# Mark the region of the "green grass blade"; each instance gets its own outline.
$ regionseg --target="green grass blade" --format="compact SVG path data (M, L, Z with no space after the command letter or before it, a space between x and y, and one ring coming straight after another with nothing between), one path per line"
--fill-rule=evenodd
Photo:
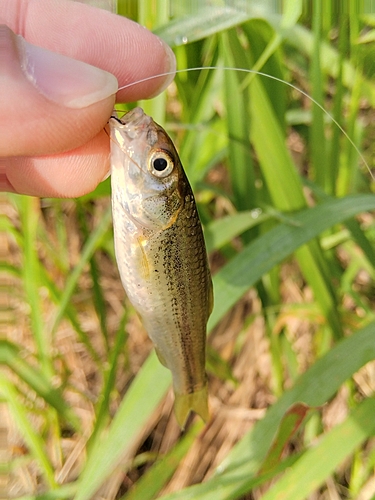
M179 153L186 172L193 189L200 180L201 182L207 169L207 165L211 158L215 157L226 146L227 140L224 121L217 118L215 111L215 102L219 96L222 75L220 70L216 71L205 70L197 73L191 72L178 74L175 80L180 93L185 96L186 101L181 119L186 125L186 130L180 142ZM215 37L199 44L200 54L204 60L203 65L214 66L218 63L218 47L217 38ZM191 51L191 45L184 47L187 56Z
M35 244L39 219L39 201L35 198L23 196L17 199L22 227L23 243L23 264L22 269L26 300L30 307L30 314L32 331L38 351L38 355L44 374L50 378L53 374L53 369L50 356L50 339L45 331L42 316L42 309L40 299L40 264L36 246Z
M373 244L369 240L357 221L355 220L351 220L346 222L346 226L349 230L354 240L362 250L368 261L370 265L375 266L375 248Z
M15 373L32 389L58 412L60 417L63 418L76 430L80 430L80 422L77 416L64 400L62 395L59 390L52 387L50 379L45 376L43 372L38 369L34 366L29 365L20 355L19 347L5 340L0 340L0 364L6 365Z
M98 407L96 414L96 420L93 432L89 439L88 448L92 442L95 442L96 438L104 427L110 415L110 399L111 393L115 385L115 381L117 370L119 357L124 348L126 341L125 323L128 318L127 310L125 310L115 338L115 345L109 355L108 362L108 368L104 373L104 381L103 388L100 395Z
M158 2L157 8L155 8L154 0L140 0L138 3L138 22L142 25L153 31L159 27L168 23L169 19L169 0L162 0ZM153 117L156 122L163 126L165 125L166 105L167 99L166 92L163 92L152 99L140 101L139 105L144 109L145 113Z
M310 151L315 181L320 185L325 187L327 184L327 175L329 170L326 166L326 144L324 126L324 112L317 106L312 104L312 123L310 131ZM318 0L314 0L313 5L313 19L314 47L312 55L310 77L312 88L312 96L320 105L324 102L323 98L324 76L321 70L320 56L322 37L322 3Z
M44 441L40 434L34 430L29 420L25 406L20 403L19 399L19 395L15 387L7 379L4 374L0 373L0 392L7 402L11 414L16 425L24 440L38 464L41 472L50 488L56 488L57 485L54 478L54 472L50 461L44 450Z
M297 24L289 28L284 29L281 24L281 18L274 16L269 16L267 19L277 32L281 34L285 44L293 48L303 55L310 59L312 58L314 43L314 35L309 29L299 24ZM337 78L339 71L339 52L333 47L327 43L321 42L321 67L323 72L333 78ZM356 67L351 62L346 59L343 65L343 83L346 88L352 89L355 81ZM373 107L375 104L375 86L373 81L364 78L362 88L363 95L369 100Z
M4 215L0 215L0 231L1 233L11 235L14 239L19 247L22 248L23 246L23 240L22 236L9 219L9 218ZM0 201L1 203L2 199L0 196Z
M210 253L211 251L219 249L244 232L270 219L271 215L264 213L259 209L254 210L239 212L235 214L211 221L211 223L204 227L204 233L207 252Z
M342 115L343 107L344 88L343 81L343 67L345 54L347 53L347 16L340 11L338 12L339 22L339 42L338 65L338 73L336 81L336 86L333 105L333 116L337 123L343 126L343 119ZM326 191L332 195L336 195L336 184L341 151L340 148L340 144L342 139L340 130L333 122L331 128L332 138L330 142L329 163L329 168L327 171Z
M375 358L375 323L371 323L366 327L356 332L352 336L341 341L329 352L315 363L309 370L299 377L293 387L284 394L268 411L265 417L255 425L253 429L232 449L228 456L218 468L215 475L203 484L191 487L163 497L163 500L233 500L239 498L251 489L254 483L254 477L259 470L267 454L283 416L290 406L298 402L317 407L326 403L335 393L342 384L365 364Z
M201 4L193 3L197 10L189 15L182 16L164 26L157 29L154 32L168 43L172 47L181 45L206 38L214 34L230 28L242 23L251 18L252 15L238 9L229 7L223 8L215 6L210 6L206 1Z
M370 398L364 401L352 411L348 418L341 424L335 427L320 440L319 444L306 452L263 497L263 500L303 500L315 491L334 471L356 448L375 433L375 399Z
M90 354L97 365L100 370L101 368L101 362L100 357L93 345L89 336L82 328L79 322L76 310L74 307L74 305L69 302L66 307L65 312L66 317L70 322L74 329L77 335L80 340L85 346ZM61 298L64 292L60 291L56 285L47 274L47 271L43 268L41 268L42 283L49 291L51 299L58 305L61 303Z
M338 310L338 302L336 294L330 281L330 274L328 270L328 263L321 251L320 247L316 241L313 241L308 244L310 245L299 248L296 252L296 256L302 272L314 292L315 299L328 323L332 332L333 337L337 340L343 336L342 323Z
M75 500L91 500L95 492L111 473L120 459L136 442L146 423L165 394L171 380L170 372L162 366L154 353L145 362L127 392L103 441L95 444L80 478Z
M94 253L89 260L90 270L92 280L93 300L100 322L101 330L106 348L108 351L108 336L107 319L104 295L99 278L99 270ZM90 234L86 219L86 213L82 204L77 200L77 212L80 225L80 229L84 240L87 241Z
M239 210L247 210L255 207L257 202L256 200L255 177L249 139L250 131L250 120L246 104L247 93L243 92L238 92L239 85L244 76L240 73L224 71L224 84L227 115L226 119L228 131L228 158L230 166L229 170L235 207ZM226 66L234 66L235 62L232 53L244 53L238 40L237 33L233 30L230 31L221 35L222 45L224 56L224 61ZM243 64L246 68L246 59Z
M209 320L209 329L212 329L225 314L242 296L245 292L276 265L301 246L317 236L322 232L332 226L351 218L362 211L373 210L375 206L375 197L368 195L356 195L340 199L334 199L327 202L293 215L293 219L297 225L292 225L281 224L260 237L246 247L240 254L235 257L214 276L214 283L215 303L213 312Z
M303 422L310 409L307 405L300 403L296 403L288 409L281 421L274 441L260 469L260 474L263 474L274 469L282 459L282 454L287 445L298 430Z
M301 15L303 11L303 0L285 0L283 7L283 16L281 20L281 24L283 28L290 27L296 24Z
M88 239L82 251L80 260L67 280L64 290L61 296L60 301L53 324L52 331L55 331L60 321L64 315L67 307L77 284L79 278L85 266L90 259L96 249L100 244L101 240L107 231L111 222L111 208L108 207L98 225Z
M76 483L68 483L70 484L60 486L59 489L53 490L45 493L34 495L28 495L16 498L19 500L71 500L74 496L76 489Z
M257 77L252 83L250 103L253 124L251 139L258 156L262 172L267 184L268 191L273 202L278 209L289 211L297 210L306 205L302 188L302 184L285 144L285 138L265 91ZM334 290L328 278L328 269L317 242L311 242L307 247L299 250L297 256L302 272L311 287L324 315L328 320L334 336L338 339L342 334L340 318L337 309L337 302Z
M249 100L252 121L251 140L258 156L261 167L271 196L274 201L276 208L287 211L300 209L306 205L302 190L302 184L285 145L285 136L281 128L264 89L258 77L253 79L251 86Z
M200 421L195 423L183 437L172 449L169 453L157 461L153 467L149 469L126 495L122 496L119 500L153 500L167 482L170 479L184 457L191 447L194 441L202 430L205 425Z
M348 124L347 132L349 136L355 140L357 136L357 129L360 128L358 118L361 111L363 73L362 68L363 63L359 56L357 41L360 33L360 26L361 22L359 18L359 13L357 9L353 4L349 4L350 12L350 17L349 30L351 45L351 57L352 63L356 70L352 90L350 97ZM356 191L356 180L359 174L358 161L358 154L350 144L346 143L343 158L339 165L339 169L337 181L337 192L338 196L343 196L349 193Z
M345 226L347 227L351 234L354 240L362 250L371 265L375 266L375 247L369 239L361 228L359 224L356 219L352 219L345 222ZM322 190L314 183L306 179L305 178L304 184L310 188L318 200L326 201L333 198L328 195Z
M282 81L285 79L285 71L281 56L281 52L278 48L281 41L281 37L264 19L255 19L245 23L242 27L250 50L245 50L247 57L241 56L241 52L237 50L234 55L237 67L251 67L256 70L272 76ZM281 128L285 129L286 99L288 87L283 82L277 81L272 78L261 76L262 87L266 94L275 116ZM251 73L246 75L240 89L250 86L249 85L256 77L255 73ZM252 122L252 127L257 125ZM247 108L251 111L251 107L247 106ZM250 62L245 63L246 59ZM244 52L244 46L241 51Z

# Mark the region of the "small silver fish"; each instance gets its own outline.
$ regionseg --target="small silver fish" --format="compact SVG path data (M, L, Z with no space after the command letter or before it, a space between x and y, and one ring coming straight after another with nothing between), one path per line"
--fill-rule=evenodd
M126 114L121 120L114 117L110 118L112 203L115 249L121 279L129 299L139 314L147 332L154 344L161 363L171 370L175 397L175 416L182 429L191 410L195 411L206 421L209 415L207 381L205 369L206 325L213 306L212 284L202 230L192 191L174 146L167 133L138 107Z

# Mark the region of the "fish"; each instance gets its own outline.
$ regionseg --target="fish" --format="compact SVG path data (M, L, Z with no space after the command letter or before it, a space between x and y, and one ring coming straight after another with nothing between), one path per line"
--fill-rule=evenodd
M128 298L140 317L147 333L153 343L160 362L171 371L175 398L174 409L177 422L183 430L190 412L194 411L205 421L209 419L207 374L205 370L207 322L213 307L213 290L203 232L192 190L174 145L167 132L140 108L136 107L121 118L111 117L109 121L111 145L111 190L115 251L120 277Z

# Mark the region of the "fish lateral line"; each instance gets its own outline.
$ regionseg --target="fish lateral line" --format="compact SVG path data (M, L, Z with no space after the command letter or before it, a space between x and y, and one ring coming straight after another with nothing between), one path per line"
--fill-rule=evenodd
M213 70L234 71L256 75L270 79L286 85L298 92L319 108L338 128L354 149L365 166L371 177L375 182L375 174L373 174L366 160L361 152L349 135L334 117L316 100L306 92L293 84L287 81L272 75L253 69L224 66L201 66L192 68L178 69L175 71L170 71L156 74L127 84L118 88L117 92L131 87L160 77L187 72L206 70ZM116 118L118 122L120 120Z

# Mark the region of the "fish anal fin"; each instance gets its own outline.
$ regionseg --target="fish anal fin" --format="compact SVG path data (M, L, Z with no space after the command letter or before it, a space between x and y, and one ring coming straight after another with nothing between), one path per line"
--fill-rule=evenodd
M191 411L193 411L199 415L203 420L205 422L207 422L209 418L208 397L208 389L207 384L204 387L192 393L182 394L175 394L174 410L177 422L182 430L184 429L188 417Z

